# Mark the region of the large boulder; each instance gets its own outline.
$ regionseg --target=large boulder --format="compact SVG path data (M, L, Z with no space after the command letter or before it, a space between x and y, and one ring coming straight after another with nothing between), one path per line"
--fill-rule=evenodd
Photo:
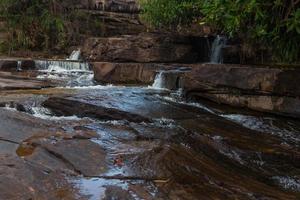
M300 69L285 69L265 67L246 66L238 65L224 65L202 64L200 65L194 65L191 72L185 74L184 79L184 88L187 98L193 98L198 97L210 99L217 102L242 107L247 107L256 110L270 112L297 117L300 117L300 86L298 83L298 78L300 75Z
M139 35L126 35L118 37L102 38L91 38L87 39L83 48L83 52L86 58L91 61L118 62L140 62L144 63L149 62L186 62L190 63L196 61L197 57L196 51L194 51L192 43L189 38L181 37L170 36L158 34L141 34Z

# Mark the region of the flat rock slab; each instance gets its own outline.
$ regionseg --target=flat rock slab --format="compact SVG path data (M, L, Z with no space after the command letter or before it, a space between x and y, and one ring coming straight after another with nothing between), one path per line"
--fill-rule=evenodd
M71 140L65 140L54 142L50 140L46 141L47 142L42 141L40 145L47 151L58 159L61 160L74 171L87 177L98 176L106 171L106 167L105 158L106 154L104 150L97 144L91 141L87 140L79 140L73 139Z
M13 75L12 73L6 72L0 72L0 90L13 90L32 89L40 89L49 87L54 86L54 84L48 81L45 81L39 80L35 78L30 78L25 76L19 75Z
M196 64L192 66L192 71L184 75L184 90L188 98L206 98L219 103L222 103L238 107L246 107L254 110L273 113L281 115L300 118L300 103L299 99L300 93L299 80L300 70L296 68L272 68L265 66L254 66L225 64Z
M57 200L62 199L66 199L68 200L77 198L76 191L68 182L62 174L54 172L50 172L45 168L37 163L28 162L14 155L0 154L0 199L12 200L17 199L23 200L34 199Z
M54 98L50 98L43 103L43 107L44 106L48 108L52 111L59 116L70 116L74 115L82 117L88 117L95 118L101 120L127 120L131 122L147 122L151 121L151 120L147 118L140 115L135 114L124 111L119 110L112 108L108 108L101 106L97 106L92 104L84 103L79 101L62 98L58 98L52 97Z

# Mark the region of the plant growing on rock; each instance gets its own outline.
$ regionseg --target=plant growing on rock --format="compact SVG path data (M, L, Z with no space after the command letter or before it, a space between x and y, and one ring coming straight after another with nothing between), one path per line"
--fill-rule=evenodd
M75 1L67 0L62 2L57 0L24 0L20 1L12 0L0 0L0 19L6 23L8 37L5 43L8 47L8 51L12 51L18 49L44 50L51 49L60 49L66 46L68 39L68 32L66 28L66 23L68 20L70 6Z
M238 38L252 49L266 49L273 54L273 60L277 61L294 62L299 61L300 53L299 42L300 44L300 0L251 0L247 1L235 0L140 0L143 8L143 17L152 25L159 27L165 26L176 27L185 25L196 22L201 25L206 24L213 28L218 33L226 34L232 38Z

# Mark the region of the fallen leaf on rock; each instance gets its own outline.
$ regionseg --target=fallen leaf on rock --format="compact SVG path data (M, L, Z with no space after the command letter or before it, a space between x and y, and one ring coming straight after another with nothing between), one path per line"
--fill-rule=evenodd
M124 165L123 158L122 156L118 156L116 159L115 157L114 164L115 165L119 167L122 167Z

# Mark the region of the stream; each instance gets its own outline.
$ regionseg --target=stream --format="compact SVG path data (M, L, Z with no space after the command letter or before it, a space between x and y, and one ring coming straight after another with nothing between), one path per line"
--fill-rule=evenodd
M64 62L37 61L40 71L16 72L14 76L25 76L51 83L53 86L40 89L21 89L1 90L0 109L0 199L87 199L91 200L110 199L264 199L300 199L300 120L238 109L206 101L186 102L181 91L164 89L166 81L162 80L162 73L158 74L154 84L149 86L100 85L93 80L93 73L87 63L70 60Z

